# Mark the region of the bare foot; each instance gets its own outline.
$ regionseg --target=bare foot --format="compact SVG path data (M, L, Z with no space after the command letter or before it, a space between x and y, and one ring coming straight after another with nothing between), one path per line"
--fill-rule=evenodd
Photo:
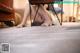
M48 24L49 23L44 23L40 25L43 26L47 26L45 27L49 26L52 26L52 23Z
M31 27L31 24L27 24L23 25L24 24L20 24L16 27L18 28L27 27Z
M27 25L24 26L26 27L31 27L31 24L27 24Z
M17 28L21 28L25 26L22 24L18 24L20 25L16 26Z

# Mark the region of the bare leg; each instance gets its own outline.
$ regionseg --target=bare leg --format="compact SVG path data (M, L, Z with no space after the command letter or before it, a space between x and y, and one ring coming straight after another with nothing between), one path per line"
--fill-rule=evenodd
M34 7L33 5L32 14L33 19L36 19L31 23L35 22L42 23L43 22L43 18L40 17L43 17L39 15L41 14L37 13L36 18L35 16L38 6L36 4Z
M27 1L27 2L25 6L24 16L21 23L16 27L23 27L25 24L27 20L27 18L29 15L29 10L30 12L29 8L29 4L28 0ZM29 22L28 21L28 23L29 23Z
M48 26L52 25L52 21L48 13L47 12L47 11L42 4L41 6L40 4L40 8L38 13L40 13L38 14L42 16L43 19L44 17L44 24L43 22L42 26Z

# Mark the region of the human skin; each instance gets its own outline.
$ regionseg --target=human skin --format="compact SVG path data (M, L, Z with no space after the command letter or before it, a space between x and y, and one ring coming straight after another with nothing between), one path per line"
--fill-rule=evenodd
M39 7L37 5L33 5L35 6L31 5L31 12L32 10L31 15L31 19L30 16L30 10L29 6L30 8L29 3L27 0L27 3L25 7L24 16L22 22L16 27L23 27L26 23L26 26L31 26L31 22L32 23L36 21L40 22L41 23L43 24L40 25L44 26L48 26L52 25L50 16L48 14L45 7L42 5L40 5L39 8L36 18L36 20L34 20L34 17L36 12L35 12L37 7ZM42 22L43 22L44 23L42 23Z

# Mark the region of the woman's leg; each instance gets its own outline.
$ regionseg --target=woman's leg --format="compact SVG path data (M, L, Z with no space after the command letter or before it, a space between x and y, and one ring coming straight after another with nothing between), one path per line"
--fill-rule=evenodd
M41 17L45 20L44 21L42 25L43 26L48 26L52 25L52 21L51 18L47 12L48 11L44 8L43 4L42 6L41 4L38 12L40 16L43 16Z
M28 18L27 18L29 15L29 11L30 11L29 7L29 3L28 0L26 0L26 2L24 14L22 21L17 27L23 27L25 24Z
M39 26L40 26L43 21L43 20L39 14L38 13L36 14L36 12L38 7L39 6L35 5L30 6L33 7L31 9L32 13L31 11L31 17L32 25ZM34 16L36 15L36 17Z

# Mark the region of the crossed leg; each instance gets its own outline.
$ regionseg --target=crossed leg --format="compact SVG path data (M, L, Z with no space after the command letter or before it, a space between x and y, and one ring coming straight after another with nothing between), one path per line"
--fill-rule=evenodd
M34 20L35 9L36 9L34 6L34 9L32 5L31 8L32 12L31 15L31 19L30 17L30 13L29 4L27 4L26 8L25 6L24 16L22 22L16 27L23 27L26 23L26 26L31 26L31 22L32 23L39 20L42 24L41 25L44 26L48 26L52 25L52 21L50 17L46 11L46 10L43 5L40 5L38 13L36 18L38 19ZM35 4L36 8L37 6ZM42 18L42 19L41 20L41 18ZM42 23L42 22L43 22L44 23Z

